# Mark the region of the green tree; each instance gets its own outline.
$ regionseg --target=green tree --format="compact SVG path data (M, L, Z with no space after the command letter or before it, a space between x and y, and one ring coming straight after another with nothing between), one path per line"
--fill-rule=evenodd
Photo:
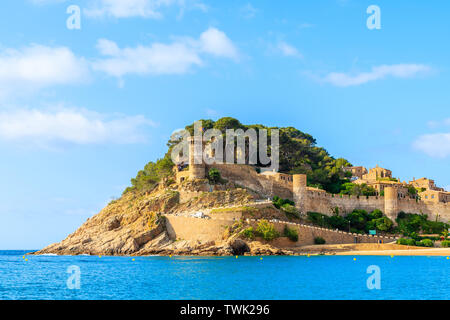
M222 179L221 180L221 175L219 170L215 168L211 168L208 173L208 179L210 183L215 184L220 183Z
M132 186L125 189L124 193L132 191L144 192L151 191L158 183L162 179L173 175L172 169L174 165L168 152L163 159L159 159L155 162L150 162L146 164L143 170L140 170L135 178L131 179Z
M377 230L386 232L392 229L393 223L388 217L382 217L375 220L375 225Z
M358 196L372 196L376 195L376 190L372 187L366 184L344 183L341 185L341 189L340 193L342 194Z
M377 209L373 210L369 215L369 219L371 220L378 219L383 217L383 214L381 210Z
M368 215L366 211L364 210L354 210L354 211L347 215L346 218L350 223L351 227L353 227L359 230L364 230L367 221Z
M284 236L288 237L291 241L296 242L298 241L298 232L294 229L290 228L286 225L285 224L283 235L284 233Z

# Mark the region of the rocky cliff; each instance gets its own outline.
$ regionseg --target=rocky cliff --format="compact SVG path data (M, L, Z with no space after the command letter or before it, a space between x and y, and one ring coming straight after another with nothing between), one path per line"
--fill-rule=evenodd
M174 215L190 216L199 212L205 212L211 215L220 215L226 213L226 208L236 207L241 209L242 218L249 217L273 217L286 220L286 216L270 205L263 208L252 208L252 204L258 196L254 192L238 187L231 182L221 186L210 186L206 180L199 181L186 181L179 185L173 182L168 184L161 182L153 191L144 193L134 192L125 193L120 199L112 201L96 215L90 218L78 229L61 242L50 245L34 254L47 254L76 255L81 254L102 255L213 255L258 254L290 254L288 252L257 241L246 241L240 238L237 228L226 228L218 241L201 241L193 239L177 239L170 235L167 229L167 216ZM180 201L181 196L187 200Z

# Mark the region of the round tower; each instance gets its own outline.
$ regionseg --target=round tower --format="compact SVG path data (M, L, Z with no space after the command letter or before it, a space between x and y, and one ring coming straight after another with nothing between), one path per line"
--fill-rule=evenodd
M301 213L305 213L306 205L306 198L307 176L304 174L294 174L293 177L293 199L295 203L295 205L299 210Z
M189 177L191 180L196 179L203 179L206 177L205 172L205 164L203 160L203 143L201 139L196 145L194 137L191 137L189 145Z
M386 187L384 190L385 212L386 216L395 222L395 220L397 217L399 211L398 206L398 191L396 188L392 187Z

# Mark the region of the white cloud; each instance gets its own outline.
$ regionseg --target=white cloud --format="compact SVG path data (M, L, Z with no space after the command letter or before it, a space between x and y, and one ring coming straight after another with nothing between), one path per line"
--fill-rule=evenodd
M201 50L204 52L209 53L216 56L229 58L234 59L238 59L238 53L236 48L232 42L225 33L215 28L210 28L202 33L200 37Z
M334 72L330 73L320 80L324 82L332 84L332 85L342 87L355 86L367 83L371 81L379 80L387 77L402 78L409 78L417 75L418 74L427 72L431 70L429 66L418 64L398 64L394 65L384 65L373 67L370 72L365 72L356 74L340 73L336 73Z
M439 158L447 158L450 154L450 133L436 133L432 134L427 134L420 136L414 141L413 146L415 149L420 151L432 157Z
M42 5L53 4L65 2L67 0L28 0L32 3L36 5Z
M77 57L68 47L49 47L35 44L20 50L12 49L6 49L0 52L0 93L4 95L5 93L15 89L33 89L45 87L53 85L79 83L85 81L89 75L89 67L85 59Z
M166 7L178 2L174 0L125 0L96 0L92 7L84 10L85 14L90 17L99 17L108 16L118 18L140 17L157 19L162 17L162 15L159 11L162 7Z
M20 109L7 112L5 111L0 112L0 140L8 142L21 142L28 144L47 147L55 143L90 144L113 143L125 144L143 142L145 138L140 129L147 126L154 126L155 124L150 120L141 115L136 116L110 115L103 114L83 109L73 109L60 107L54 110L43 111L35 109Z
M294 47L283 41L280 41L277 45L277 50L283 55L289 57L303 58L303 55Z
M180 9L176 19L182 18L185 12L195 10L203 12L207 12L209 7L199 0L85 0L89 4L84 10L85 17L94 18L102 18L106 17L121 18L129 18L136 17L154 19L159 19L163 18L162 10L174 7ZM27 0L36 5L47 5L67 2L67 0Z
M413 147L417 150L422 152L432 157L439 158L445 158L450 156L450 133L443 132L434 133L426 134L419 136L413 143ZM436 129L440 127L446 127L450 126L450 118L446 118L438 121L428 121L427 124L431 129Z
M194 65L201 65L202 61L197 52L190 47L183 43L173 43L168 45L159 43L153 43L150 47L140 46L133 48L129 48L119 49L115 43L109 40L101 39L98 43L97 47L102 54L111 58L100 59L93 63L94 70L102 71L112 76L121 77L126 74L132 73L137 74L179 74L186 73ZM114 53L111 48L118 48Z
M170 44L154 43L149 46L144 46L140 45L134 48L125 48L121 49L115 42L105 39L100 39L97 44L97 48L102 55L107 56L103 59L99 59L93 63L93 68L119 78L126 74L152 74L156 75L165 74L182 74L190 71L193 66L199 66L203 65L202 54L209 54L215 56L236 59L238 55L237 50L229 38L221 31L214 28L210 28L201 34L198 40L190 38L182 38Z

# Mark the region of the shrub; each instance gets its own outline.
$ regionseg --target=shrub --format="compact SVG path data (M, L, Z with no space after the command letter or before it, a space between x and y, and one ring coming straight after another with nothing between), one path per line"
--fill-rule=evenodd
M284 229L284 236L288 237L291 241L296 242L298 241L298 232L294 229L289 228L287 225L286 225Z
M255 237L255 229L254 231L253 227L249 227L245 229L240 233L243 235L243 236L251 240L253 240Z
M398 230L405 235L409 235L413 233L417 233L421 231L425 233L440 233L449 228L448 224L441 222L428 220L428 216L423 214L415 214L400 212L398 215L396 220L398 224Z
M325 244L326 242L324 238L320 237L315 237L314 239L314 243L320 245Z
M284 199L277 197L279 196L274 196L272 202L275 207L279 209L283 207L286 204L288 204L292 206L295 206L295 203L292 201L288 199Z
M448 248L449 246L450 248L450 240L445 240L441 242L441 246L444 247Z
M335 213L334 215L330 217L326 217L325 220L327 225L334 229L344 229L346 228L348 224L345 219L345 218Z
M426 247L433 247L433 241L429 239L424 239L416 243L416 245Z
M416 241L420 241L421 239L421 238L416 232L412 232L409 236Z
M215 168L211 168L208 173L208 179L210 183L215 184L220 183L222 179L221 180L221 175L219 170Z
M354 211L346 216L346 220L350 221L351 226L359 230L364 230L367 221L368 215L366 211L364 210L354 210Z
M152 190L162 178L169 177L173 175L173 171L172 171L174 164L171 159L170 152L169 152L161 159L159 159L155 162L150 162L146 164L143 170L140 170L135 178L131 179L132 186L128 187L124 190L123 194L136 191L142 193L148 192Z
M413 239L401 238L397 240L397 244L404 245L414 246L416 245L416 241Z
M314 224L318 224L322 225L324 220L326 220L327 216L320 213L314 212L307 212L307 220L313 223Z
M293 205L286 203L281 206L281 210L289 217L298 218L300 217L297 209Z
M397 216L397 220L400 219L404 219L406 217L406 213L402 211L400 212L399 212Z
M371 220L378 219L383 217L383 214L381 210L376 209L369 214L369 219Z
M423 224L422 227L423 232L427 233L438 234L442 233L445 230L447 230L447 228L446 224L442 222L426 220Z
M256 229L256 233L261 236L264 240L269 241L273 240L279 236L279 233L275 230L274 225L270 223L266 220L262 219L258 224L258 225Z
M341 186L340 194L360 196L372 196L376 195L376 191L373 187L369 186L366 184L357 184L349 182L345 183L344 182Z
M383 217L375 220L376 229L382 231L388 231L392 228L393 224L393 222L387 217Z

